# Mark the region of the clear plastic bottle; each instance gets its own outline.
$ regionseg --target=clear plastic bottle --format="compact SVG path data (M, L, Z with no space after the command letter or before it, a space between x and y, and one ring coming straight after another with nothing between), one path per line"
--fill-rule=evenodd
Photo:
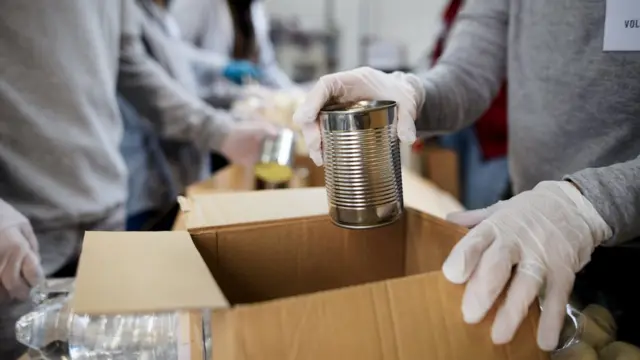
M78 360L177 360L179 341L178 336L179 330L178 317L177 313L163 313L161 314L129 315L97 316L81 315L74 314L69 336L69 350L71 359Z
M19 342L29 347L29 354L32 359L110 360L178 360L180 355L179 347L180 343L179 313L175 313L115 315L103 316L75 314L70 310L69 303L72 295L73 279L63 280L50 280L33 289L31 297L36 309L20 318L16 325L16 336Z
M25 315L18 320L15 327L17 340L29 348L29 355L31 359L69 359L68 342L68 329L72 318L68 303L69 296L73 283L72 279L49 280L31 291L31 297L34 307L33 311Z

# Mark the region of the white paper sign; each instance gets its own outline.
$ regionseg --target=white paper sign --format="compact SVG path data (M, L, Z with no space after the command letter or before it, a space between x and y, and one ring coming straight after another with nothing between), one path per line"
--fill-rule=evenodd
M603 51L640 51L640 0L606 0L606 14L604 28L604 34Z

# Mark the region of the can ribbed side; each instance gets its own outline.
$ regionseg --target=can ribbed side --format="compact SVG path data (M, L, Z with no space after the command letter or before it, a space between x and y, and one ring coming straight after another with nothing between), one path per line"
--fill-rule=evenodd
M325 180L329 203L341 208L363 208L388 204L396 202L403 203L401 169L399 142L394 127L390 125L382 128L352 131L323 131L323 147L325 163Z

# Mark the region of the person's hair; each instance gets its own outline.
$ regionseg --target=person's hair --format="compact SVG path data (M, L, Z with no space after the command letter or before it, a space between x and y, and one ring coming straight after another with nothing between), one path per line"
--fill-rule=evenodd
M254 0L228 0L230 10L234 25L234 36L233 57L237 59L242 59L255 61L257 56L257 48L255 32L251 14L251 6Z

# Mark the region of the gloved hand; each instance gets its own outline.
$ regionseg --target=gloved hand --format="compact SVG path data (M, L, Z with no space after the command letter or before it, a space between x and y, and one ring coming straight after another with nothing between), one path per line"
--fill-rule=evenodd
M257 161L261 151L263 141L266 137L277 136L278 130L276 126L270 123L263 121L242 121L234 124L229 134L222 143L221 152L230 162L246 166L253 166Z
M36 285L43 279L43 275L38 254L38 243L29 221L9 204L0 199L0 281L3 287L8 293L10 297L24 300L28 298L30 288Z
M575 274L587 264L595 247L612 236L612 231L593 206L572 183L565 181L549 181L540 183L533 189L484 209L449 215L449 220L464 226L475 226L454 248L443 266L443 272L447 279L456 284L467 283L462 304L463 317L467 323L479 323L491 308L510 278L512 279L504 303L498 311L492 329L491 339L497 344L504 344L510 341L527 313L530 306L544 286L544 297L537 338L539 348L549 351L556 348L565 315L565 308L574 284ZM516 270L512 277L512 268L515 264Z
M399 72L388 74L366 67L324 76L319 80L307 95L305 100L298 108L293 117L294 122L300 125L311 158L318 167L323 163L321 151L321 137L319 125L317 121L320 110L328 102L347 102L365 100L392 100L397 102L398 108L398 119L397 130L400 141L412 143L416 140L416 130L414 122L418 112L424 101L424 90L419 79L415 75Z
M244 60L239 61L235 61L235 60L228 63L223 70L223 75L228 79L233 82L237 84L242 84L244 79L248 78L255 79L260 79L260 71L252 62Z

